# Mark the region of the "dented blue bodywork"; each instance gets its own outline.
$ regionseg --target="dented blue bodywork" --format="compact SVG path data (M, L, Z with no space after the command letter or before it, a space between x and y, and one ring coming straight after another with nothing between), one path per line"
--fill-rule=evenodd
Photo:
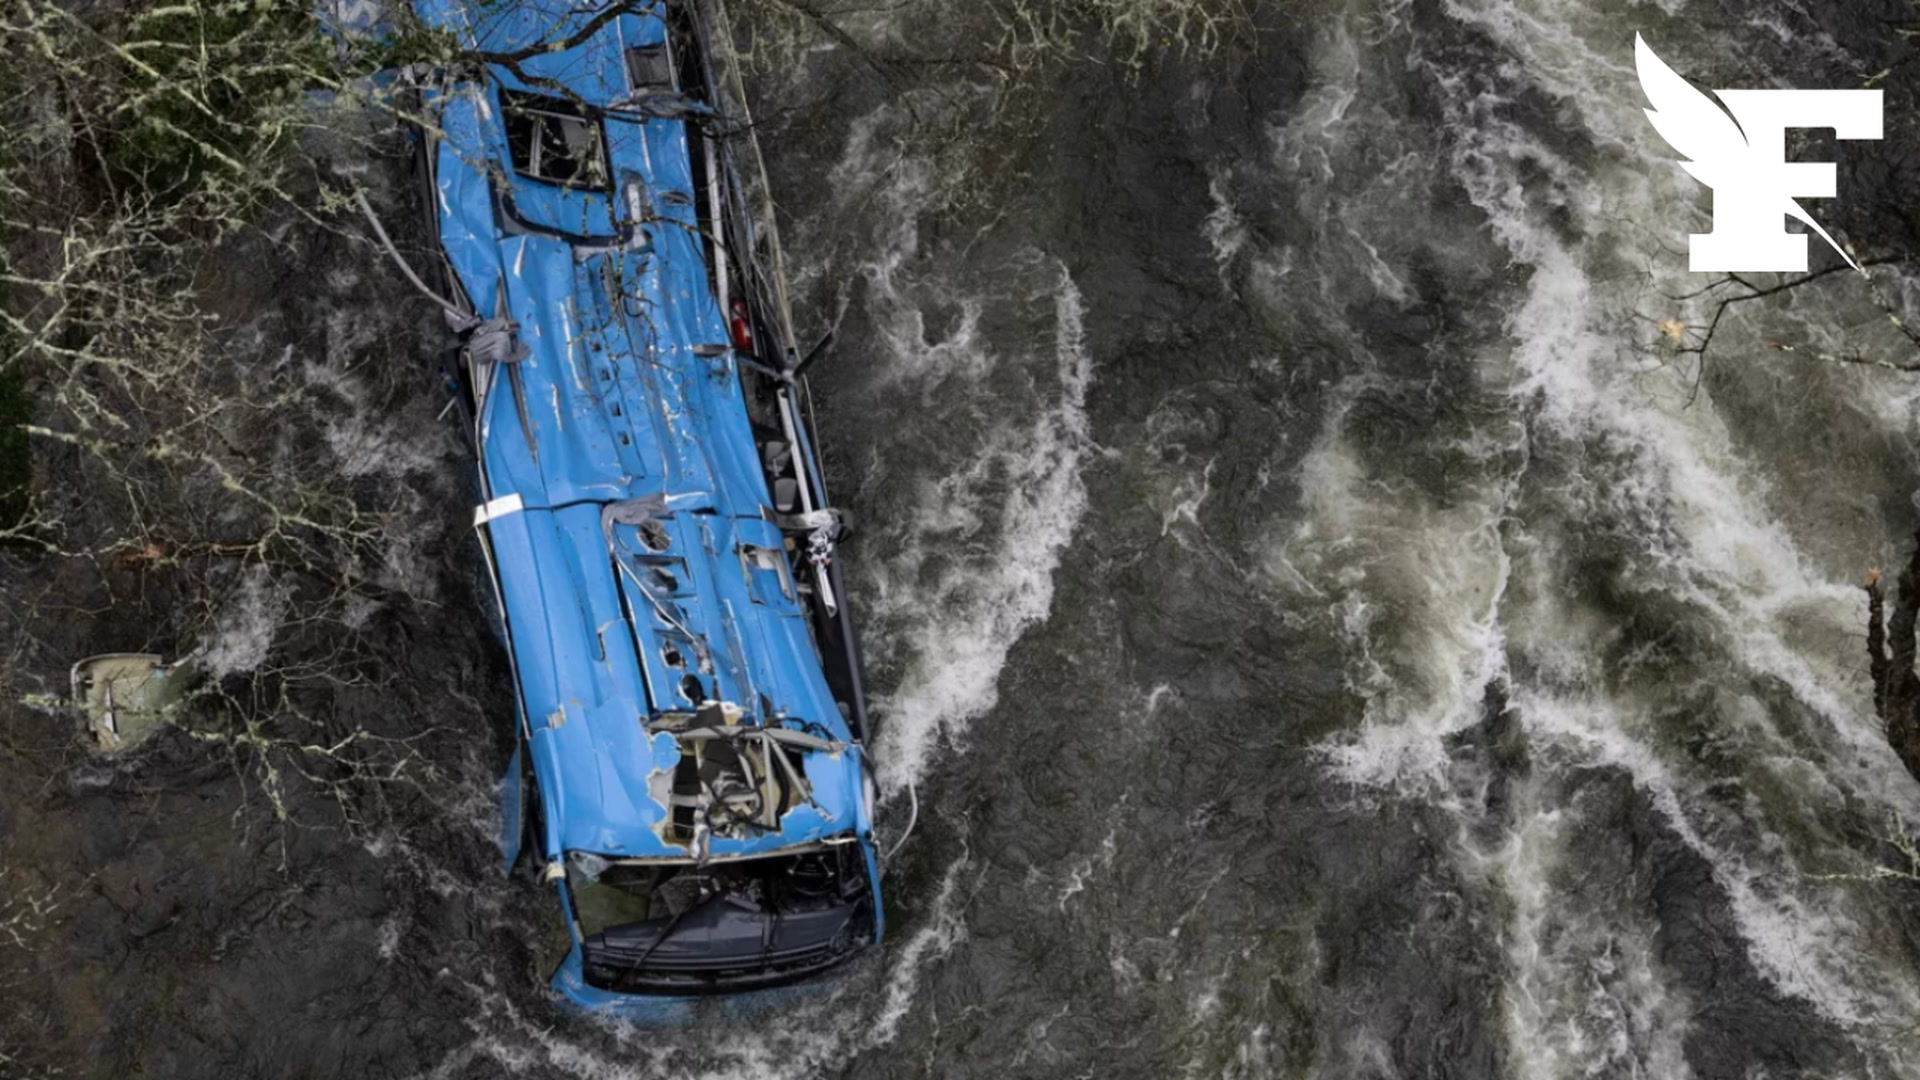
M759 248L724 135L701 14L692 8L634 5L614 16L560 2L422 1L414 9L423 22L450 32L478 61L425 90L429 215L456 297L482 496L475 518L498 597L518 693L520 744L507 780L508 865L516 858L523 800L543 878L556 887L573 944L552 985L576 1005L622 1012L642 995L678 997L775 985L826 970L882 936L857 646L840 606L832 543L838 529L808 437L793 346L765 268L738 253ZM604 889L617 916L645 916L597 928L584 895ZM533 790L519 791L523 756Z

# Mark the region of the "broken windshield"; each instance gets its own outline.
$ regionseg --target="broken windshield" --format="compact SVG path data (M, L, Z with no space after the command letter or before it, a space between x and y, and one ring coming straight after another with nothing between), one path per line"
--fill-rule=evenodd
M872 939L874 931L870 884L862 851L850 834L788 853L699 864L686 860L615 859L587 852L568 851L565 862L569 894L582 939L586 981L601 988L637 991L719 989L727 980L783 978L837 962Z

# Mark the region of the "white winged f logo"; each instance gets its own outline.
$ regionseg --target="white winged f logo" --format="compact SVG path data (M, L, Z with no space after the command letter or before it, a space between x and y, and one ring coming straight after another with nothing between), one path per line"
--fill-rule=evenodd
M1839 139L1878 139L1882 137L1882 103L1880 90L1715 90L1725 110L1670 69L1636 33L1635 56L1638 77L1651 106L1645 113L1664 140L1688 160L1681 164L1692 176L1713 189L1713 232L1690 235L1690 270L1716 272L1802 272L1808 268L1807 235L1786 232L1783 218L1788 215L1804 223L1858 270L1858 265L1796 201L1797 197L1832 198L1836 192L1835 166L1830 163L1785 161L1785 131L1789 128L1832 128Z

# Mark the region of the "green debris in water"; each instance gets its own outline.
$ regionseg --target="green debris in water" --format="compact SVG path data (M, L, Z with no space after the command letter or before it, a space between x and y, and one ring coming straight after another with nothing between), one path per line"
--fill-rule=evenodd
M145 741L168 722L192 685L193 673L183 665L167 665L158 654L114 653L87 658L74 665L71 675L75 704L86 716L88 733L101 750L110 752L128 749Z

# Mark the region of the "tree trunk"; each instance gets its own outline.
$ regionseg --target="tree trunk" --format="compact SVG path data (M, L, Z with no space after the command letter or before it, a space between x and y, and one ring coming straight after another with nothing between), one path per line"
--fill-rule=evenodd
M1884 590L1878 572L1871 573L1864 587L1869 597L1868 651L1874 688L1874 704L1890 746L1911 775L1920 780L1920 673L1916 673L1916 620L1920 615L1920 534L1916 535L1915 552L1900 575L1891 620L1886 618Z

